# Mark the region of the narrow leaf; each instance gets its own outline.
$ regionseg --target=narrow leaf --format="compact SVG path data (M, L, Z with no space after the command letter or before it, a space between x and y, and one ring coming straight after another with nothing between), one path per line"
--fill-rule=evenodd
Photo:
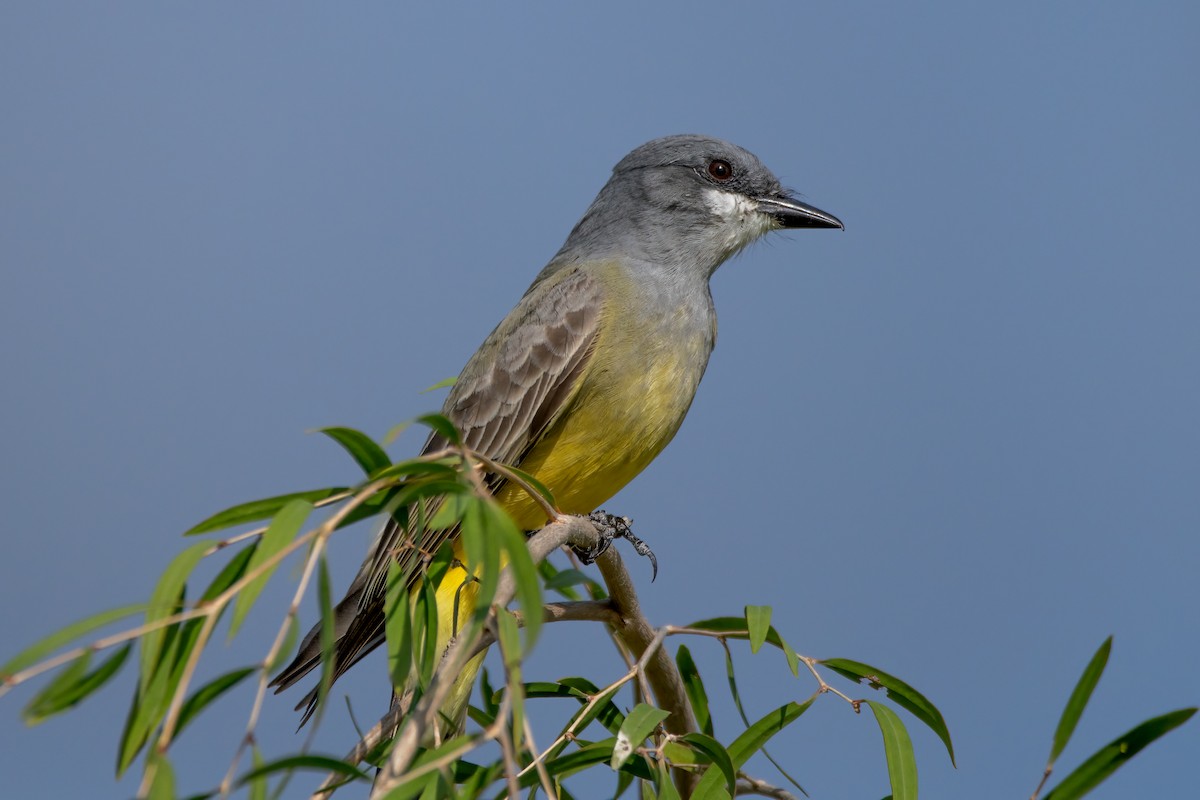
M142 603L103 611L71 624L40 640L23 650L0 667L0 681L6 681L9 677L31 665L35 664L55 651L68 644L118 620L145 611L147 606Z
M884 704L871 701L866 701L874 714L882 734L893 800L916 800L918 788L916 763L911 740L904 725L899 716Z
M522 680L522 662L524 654L521 649L518 628L515 616L505 609L499 609L495 617L499 643L507 675L507 686L511 702L512 729L514 733L514 746L520 747L519 739L523 734L523 728L525 709Z
M512 570L516 585L516 599L523 610L525 650L530 650L536 641L543 621L541 610L542 604L541 582L527 546L525 535L519 530L512 518L493 501L488 500L484 505L490 534L498 538L502 549L507 556L507 566Z
M313 509L313 505L308 500L294 499L279 510L263 535L247 567L247 572L252 573L258 570L273 556L293 541ZM230 623L229 638L235 637L245 617L273 573L279 567L277 563L260 574L243 587L236 599Z
M318 700L313 713L318 717L313 726L318 726L327 706L325 702L334 679L334 651L336 642L334 613L333 609L331 583L327 559L323 553L317 563L317 596L320 614L319 629L319 639L321 646L320 671L320 679L318 687Z
M749 727L731 743L727 749L735 765L739 769L775 735L804 714L814 701L810 699L802 703L791 702L765 715Z
M728 752L715 738L697 733L690 733L680 737L680 741L687 743L707 757L725 777L726 789L731 796L735 794L736 788L736 770Z
M500 707L495 691L492 687L488 671L485 666L482 670L481 684L480 683L483 706L483 710L485 714L494 720L499 713Z
M1064 749L1073 733L1080 718L1106 666L1111 649L1112 639L1110 635L1102 644L1089 662L1074 689L1062 714L1055 733L1048 766L1052 766Z
M440 618L438 609L437 588L429 579L428 575L422 574L414 606L415 637L421 644L418 662L420 673L420 686L427 687L440 660L439 639Z
M553 776L566 777L596 764L610 761L616 739L615 737L584 745L580 749L549 761L545 765L548 773ZM644 780L652 780L653 776L643 759L632 759L622 767L622 771L627 771ZM521 785L527 788L540 782L536 770L530 770L521 780Z
M683 682L685 691L687 695L700 731L709 736L713 736L714 730L707 694L697 667L686 645L680 645L676 655L676 663Z
M151 595L146 614L146 623L150 624L175 613L179 610L185 583L191 572L213 545L209 542L198 542L177 555L164 571ZM157 668L161 650L167 630L161 627L143 634L141 654L142 686L146 685Z
M1186 722L1195 714L1197 708L1185 708L1147 720L1111 742L1088 759L1047 794L1044 800L1074 800L1085 795L1102 782L1144 748L1162 736Z
M457 380L457 377L450 377L441 380L422 390L422 393L427 393L451 386L455 384Z
M814 701L811 699L803 703L791 702L767 714L751 725L731 743L727 750L735 768L739 769L744 766L751 756L760 751L774 735L785 728L805 713ZM709 797L722 786L724 779L722 772L716 768L710 768L702 777L697 785L694 797Z
M345 449L365 473L369 476L377 470L385 468L391 465L391 461L384 450L373 440L365 434L355 429L347 427L324 427L316 430L331 438Z
M946 747L952 764L956 763L949 731L939 710L917 690L898 678L864 663L846 659L823 659L820 663L841 674L856 681L865 681L874 688L884 687L887 693L887 697L910 712L937 734Z
M33 699L21 713L27 725L35 725L53 716L77 705L109 681L123 665L132 647L132 643L127 643L102 662L96 669L86 673L88 654L82 656L62 670L59 676Z
M387 649L389 674L394 688L401 689L407 684L413 668L413 648L412 625L410 606L410 595L407 585L406 577L395 560L389 560L385 599L385 638Z
M602 692L596 685L582 677L570 677L561 679L559 683L585 693L580 702L589 703L594 697L595 701L590 710L586 705L572 722L578 722L577 730L581 730L594 719L615 735L624 723L625 717L611 699L619 692L619 687L609 687Z
M556 507L556 502L550 489L536 477L530 474L510 465L504 465L506 469L522 480L539 495L552 507Z
M248 502L226 509L211 516L186 531L184 535L189 536L222 529L250 522L271 518L292 501L301 500L314 504L333 496L351 492L347 487L332 487L277 496Z
M246 667L226 673L214 679L193 693L183 704L176 727L176 738L189 722L207 706L248 677L257 671L252 667Z
M267 800L268 796L268 781L266 776L261 776L249 782L247 800ZM256 769L261 767L266 763L256 742L251 745L251 761L252 769Z
M154 768L154 776L147 796L148 800L176 800L174 772L165 755L155 755L148 766Z
M679 793L672 780L669 767L665 761L659 760L657 767L657 777L656 786L658 790L658 800L681 800Z
M336 773L340 775L356 779L369 780L368 776L355 766L337 758L312 754L308 755L284 757L253 768L238 779L236 786L240 787L260 777L282 772L288 772L296 770L311 770Z
M243 576L251 559L259 546L259 540L254 540L231 556L229 560L201 595L199 603L210 602L223 593Z
M574 569L565 569L555 571L552 576L543 581L546 589L561 592L565 588L577 585L584 585L590 589L596 586L597 582L582 571ZM579 599L578 594L569 597L569 599ZM548 565L550 562L542 562L542 566Z
M770 606L764 606L746 605L745 610L746 623L752 653L757 653L766 640L770 627L770 622L772 610Z
M746 617L718 617L695 622L686 627L722 634L729 638L750 639ZM797 654L784 640L775 628L771 626L767 630L764 642L781 649L794 676L799 675L799 659Z
M658 725L669 716L668 712L640 702L626 717L617 737L610 763L611 769L618 769L633 755L635 750Z

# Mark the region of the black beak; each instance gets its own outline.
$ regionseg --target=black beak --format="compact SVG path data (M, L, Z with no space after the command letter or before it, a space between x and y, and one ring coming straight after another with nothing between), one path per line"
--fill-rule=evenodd
M787 197L757 197L759 211L768 214L784 228L823 228L844 229L843 223L833 215L812 206Z

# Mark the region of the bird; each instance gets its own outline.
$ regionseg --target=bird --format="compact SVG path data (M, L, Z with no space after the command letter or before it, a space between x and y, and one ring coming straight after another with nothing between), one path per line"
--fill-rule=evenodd
M717 318L708 282L718 266L771 231L790 229L845 229L839 218L797 199L754 154L718 138L691 134L660 137L637 147L621 159L566 241L466 364L447 397L442 412L459 430L465 447L534 476L551 491L561 513L589 515L636 476L671 442L690 408L717 339ZM412 554L433 552L447 540L458 546L454 530L422 531L406 550L407 533L393 518L386 523L334 613L333 680L385 641L384 586L390 563L397 557L411 588L418 581L423 564ZM492 476L488 484L497 502L524 531L535 531L548 523L542 507L521 488ZM440 641L448 641L453 623L444 610L458 603L459 614L474 595L461 589L469 579L458 550L454 567L445 572L437 589ZM320 624L305 637L294 660L271 681L277 694L295 684L321 662ZM453 725L461 725L480 654L460 677L441 715ZM434 432L421 451L428 454L446 446L448 440ZM315 688L296 708L307 707L301 725L312 714L318 697Z

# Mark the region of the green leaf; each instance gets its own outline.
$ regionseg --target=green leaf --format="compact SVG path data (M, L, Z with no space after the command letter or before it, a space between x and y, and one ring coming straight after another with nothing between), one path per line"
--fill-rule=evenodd
M342 776L369 781L368 775L353 765L335 757L309 754L308 755L284 757L253 768L239 778L236 784L238 788L260 777L297 770L310 770L335 773Z
M610 762L616 740L615 737L584 745L580 749L549 761L545 765L548 773L553 776L566 777L599 763ZM653 776L646 765L644 759L632 759L621 768L645 780L652 780ZM528 788L540 782L536 771L532 770L519 781L522 787Z
M1186 722L1195 714L1197 708L1185 708L1147 720L1111 742L1088 759L1047 794L1044 800L1074 800L1085 795L1102 782L1144 748L1162 736Z
M459 471L449 464L438 461L427 461L415 459L395 463L378 471L372 477L376 479L386 478L427 479L439 478L453 480L458 478Z
M36 695L21 713L27 725L35 725L61 712L77 705L109 681L123 665L132 647L132 643L127 643L102 662L94 671L86 672L90 654L86 653L65 667L53 682Z
M556 507L556 502L550 489L536 477L531 474L510 465L504 465L506 469L521 479L552 507Z
M405 687L412 673L413 663L413 642L409 592L406 577L395 560L390 559L386 581L385 606L385 640L387 648L389 673L393 687L399 690Z
M578 569L563 569L556 572L544 581L544 586L547 590L560 591L570 586L581 585L591 588L597 585L596 581ZM578 599L578 594L568 599ZM542 562L543 566L549 562Z
M420 686L427 687L441 658L439 647L439 629L440 621L437 598L437 588L429 579L428 574L422 574L413 609L414 629L414 637L421 645L418 659Z
M294 540L313 509L313 505L308 500L294 499L277 512L260 540L247 568L248 574L257 571L272 557ZM245 617L280 563L276 563L246 584L237 595L230 624L229 635L230 641L235 637Z
M874 714L882 733L892 793L894 800L916 800L918 788L916 763L911 741L906 729L899 716L884 704L871 701L865 701Z
M655 784L658 790L658 800L681 800L680 796L672 780L669 767L665 761L659 761L657 767L657 780Z
M790 702L767 714L751 725L740 735L734 741L727 749L735 765L739 769L775 735L804 714L814 701L810 699L802 703Z
M821 663L846 677L859 681L865 681L874 688L884 687L887 692L887 697L910 712L937 734L946 747L952 764L956 766L954 752L949 731L939 710L917 690L898 678L864 663L846 659L834 658L821 660Z
M146 743L151 732L161 720L167 708L169 693L172 684L172 667L181 648L181 626L175 625L169 629L160 664L152 673L149 680L137 686L119 745L117 768L118 778L126 771Z
M250 522L271 518L292 501L302 500L314 504L331 497L341 494L347 494L351 491L345 487L333 487L276 496L248 502L226 509L204 520L185 532L184 536L189 536L222 529Z
M1074 689L1062 714L1054 735L1052 748L1047 767L1051 767L1065 748L1106 666L1111 649L1112 638L1110 635L1102 644L1089 662Z
M464 796L455 793L440 772L434 772L396 785L384 796L384 800L408 800L419 797L440 800L444 798ZM410 767L410 771L414 771L425 765L440 760L447 754L471 742L471 736L460 736L449 739L438 746L419 753ZM475 765L470 765L469 771L453 770L455 782L464 781L481 769ZM462 760L457 760L455 766L463 764Z
M499 702L496 699L496 693L491 684L488 671L485 666L482 670L481 683L480 683L483 706L483 712L493 720L498 715L500 708Z
M668 712L640 702L626 717L618 733L610 763L611 769L619 769L634 754L635 750L658 725L669 716Z
M523 736L523 726L525 713L522 680L522 667L523 653L520 647L519 632L515 616L507 609L498 609L495 618L499 643L508 679L507 685L511 702L511 728L514 732L514 746L520 747L519 739Z
M745 617L718 617L695 622L685 627L721 634L729 638L742 639L750 639L750 633ZM773 626L767 629L765 642L779 648L783 653L794 676L799 675L799 658L795 651L791 648Z
M249 782L247 800L267 800L268 796L268 780L264 775ZM262 767L265 763L260 749L256 743L251 744L251 759L252 769L256 769Z
M757 653L766 640L770 627L770 622L772 610L770 606L762 606L746 605L745 610L746 623L752 653Z
M709 707L707 694L697 667L686 645L680 644L676 656L676 663L682 679L686 693L701 732L710 736L714 733L713 723Z
M744 724L748 726L750 725L749 719L745 711L737 685L736 678L735 669L730 648L726 645L724 648L728 686L733 700L741 718Z
M760 751L771 738L804 714L813 703L813 698L803 703L790 702L767 714L751 725L731 743L727 750L735 768L739 769L744 766L751 756ZM708 797L722 786L724 776L720 769L714 767L705 772L696 787L693 797Z
M176 727L176 738L187 724L207 706L248 677L256 672L256 668L248 667L228 672L212 680L193 693L183 704Z
M9 677L38 662L67 644L105 626L125 617L144 612L148 606L144 604L136 604L103 611L71 624L36 642L13 657L0 668L0 681L6 681Z
M254 540L230 557L230 559L214 578L201 596L199 603L210 602L227 590L244 575L248 565L259 545L259 540Z
M154 767L154 776L147 796L148 800L175 800L175 783L173 769L165 755L154 755L148 766Z
M480 622L484 619L497 591L501 570L500 543L498 537L490 535L488 528L488 516L485 501L473 494L459 494L446 498L431 524L438 527L453 523L454 519L461 520L459 542L465 555L466 571L478 581L473 619Z
M609 687L602 691L593 683L582 677L570 677L559 679L558 683L581 692L580 702L587 704L594 698L598 700L589 710L586 705L571 722L578 722L577 730L582 730L594 719L600 722L607 730L615 735L623 724L625 717L611 699L619 692L619 687Z
M195 567L208 551L213 549L212 542L198 542L177 555L162 574L151 596L146 613L146 621L148 625L173 614L180 610L185 583ZM153 675L158 665L162 647L167 630L161 627L143 634L141 650L141 681L143 688Z
M372 475L376 470L382 469L391 465L391 461L384 450L377 443L364 433L353 428L333 426L316 429L317 432L325 434L342 446L368 476Z
M320 671L320 680L318 686L318 702L313 712L318 717L314 722L314 728L318 725L326 707L325 700L333 683L335 662L334 654L336 641L335 626L331 587L327 558L322 554L318 561L317 570L317 596L320 614L319 633L321 648Z
M525 649L528 653L536 641L543 622L541 583L534 563L528 549L526 538L509 515L493 501L489 500L484 503L487 514L488 527L491 535L499 539L501 548L507 555L507 567L513 571L516 587L516 598L523 612Z
M690 733L683 736L679 740L687 743L707 757L725 777L726 789L732 797L736 791L736 770L733 765L733 761L728 752L718 741L710 736L698 733Z
M457 377L449 377L437 382L421 391L421 393L427 393L451 386L455 384L457 380Z

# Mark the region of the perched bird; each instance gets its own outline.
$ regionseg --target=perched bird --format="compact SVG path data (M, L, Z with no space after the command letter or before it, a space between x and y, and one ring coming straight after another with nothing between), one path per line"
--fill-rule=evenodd
M591 513L644 469L672 439L689 409L715 343L718 328L708 281L718 266L769 231L798 228L843 228L838 218L795 199L754 155L731 143L699 135L676 135L649 141L624 157L553 259L543 268L514 309L499 323L467 363L448 396L442 412L460 429L465 446L535 476L551 490L561 511L575 515ZM411 582L420 573L417 551L432 552L446 540L454 541L457 530L424 531L405 549L406 530L389 520L335 612L334 679L384 641L384 579L391 559L398 557ZM460 616L473 599L465 570L457 565L446 573L437 591L441 642L447 641L456 622L449 615L457 594ZM537 530L547 523L544 511L519 488L492 480L494 497L524 530ZM319 624L305 638L295 659L272 681L278 693L320 664ZM481 655L461 677L442 715L460 722ZM438 450L447 442L433 434L423 452ZM313 712L315 691L300 703Z

